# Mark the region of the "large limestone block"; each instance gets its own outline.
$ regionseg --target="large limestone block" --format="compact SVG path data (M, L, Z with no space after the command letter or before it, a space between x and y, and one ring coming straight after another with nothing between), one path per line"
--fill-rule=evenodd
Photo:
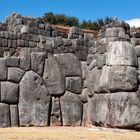
M51 117L51 126L62 126L62 118L61 109L60 102L60 98L58 98L52 97L52 104Z
M57 54L56 57L57 62L59 66L62 71L62 72L64 75L65 76L81 76L82 74L81 64L79 60L71 53L66 53L68 54Z
M55 96L59 96L63 94L65 90L65 79L57 62L55 57L51 57L48 59L46 59L45 64L44 73L43 78L44 78L47 85L48 90L50 94Z
M6 61L7 66L14 67L18 67L19 65L19 58L17 57L8 57L7 56Z
M18 107L17 105L10 105L10 115L11 123L11 127L18 127L19 125L19 120Z
M92 118L92 109L91 111L92 107L92 98L88 98L88 102L84 103L83 106L83 112L82 125L83 126L89 127L92 126L92 120L91 122Z
M10 127L10 116L9 111L10 113L10 108L8 104L0 103L0 127Z
M108 108L109 94L95 94L92 99L91 103L92 107L91 110L92 114L91 115L92 123L95 125L106 126L106 122L108 115L109 110Z
M9 67L8 70L8 81L13 81L11 82L19 83L25 72L23 70L19 68L13 67Z
M83 106L82 101L81 101L79 96L68 91L66 91L66 92L60 99L61 108L62 112L62 117L63 125L66 126L80 126L82 122Z
M30 64L31 60L31 56L30 52L31 54L30 48L22 48L19 52L20 64L20 68L23 68L21 69L28 71L26 70L30 70L31 66L31 62Z
M134 67L122 66L112 66L110 67L109 78L109 89L111 92L122 91L136 91L138 87L138 77L136 69Z
M31 55L31 69L37 73L38 74L42 76L43 75L43 71L45 58L45 53L43 52L32 52Z
M115 42L110 42L107 49L107 55L106 64L109 65L130 66L136 66L138 65L136 51L135 53L134 46L129 43L125 41L123 42L117 41Z
M19 103L18 105L19 109L19 114L20 126L47 126L49 125L49 121L50 103L51 99L48 93L48 91L46 85L43 80L39 75L32 71L27 71L29 72L26 72L20 83Z
M110 85L109 81L110 67L106 66L104 66L102 70L102 71L99 83L99 90L102 94L102 91L104 93L108 93L109 91L109 83ZM117 76L116 78L118 78Z
M66 90L79 94L81 93L82 87L82 78L80 77L66 77Z
M18 88L19 90L18 84L17 84L10 82L1 82L1 101L4 103L13 104L17 104L18 102Z
M105 33L105 37L118 37L119 35L119 28L113 28L115 27L111 28L107 28Z
M6 62L4 58L0 58L0 80L6 80L7 78L7 69Z
M99 93L99 86L100 82L101 70L98 70L97 67L95 67L91 70L89 70L87 78L87 87L89 91L93 94L96 92L97 93Z
M138 124L140 126L140 93L124 92L121 92L113 94L110 95L109 110L107 125L112 127L127 128L137 128ZM140 127L138 128L140 129Z

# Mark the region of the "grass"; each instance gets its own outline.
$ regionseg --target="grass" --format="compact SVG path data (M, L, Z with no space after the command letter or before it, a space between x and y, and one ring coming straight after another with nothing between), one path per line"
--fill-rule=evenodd
M127 131L122 133L120 132L106 131L93 131L88 129L90 128L78 127L50 127L42 128L44 127L39 128L35 128L32 127L28 128L1 128L0 131L0 140L140 140L140 132L131 132Z

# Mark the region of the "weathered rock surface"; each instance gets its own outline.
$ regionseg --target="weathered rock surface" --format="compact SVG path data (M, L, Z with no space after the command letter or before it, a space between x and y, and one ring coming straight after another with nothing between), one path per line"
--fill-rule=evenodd
M80 94L82 90L82 78L80 77L66 77L66 90L79 94L78 93Z
M137 57L136 53L134 49L134 46L127 42L125 42L115 41L117 42L113 42L109 43L108 49L107 52L107 57L106 64L110 66L110 65L129 66L135 66L139 65L137 63Z
M7 79L7 69L6 62L4 58L0 58L0 80L2 80L2 81Z
M79 60L71 53L66 53L68 54L60 54L56 55L56 60L61 70L65 77L66 76L70 76L68 77L73 76L80 76L82 75L81 64Z
M19 125L19 119L18 110L18 106L16 105L10 105L10 115L11 123L11 127L18 127Z
M109 107L109 111L107 125L112 127L127 128L133 128L137 125L140 125L140 97L139 93L120 92L119 93L113 94L111 94L110 98Z
M50 57L52 58L46 59L45 64L44 73L43 77L45 80L48 90L50 94L55 96L59 96L63 94L65 90L65 79L61 71L60 67L57 62L55 57Z
M68 91L66 91L66 93L60 98L60 102L62 111L62 118L63 126L79 126L83 123L82 122L83 106L82 101L81 101L79 96Z
M98 67L95 67L95 68L91 70L88 72L87 83L88 90L93 94L96 92L97 93L99 93L99 87L100 81L101 71L96 68Z
M10 82L1 82L1 101L4 103L13 104L17 104L18 102L18 91L19 87L18 89L18 84L17 84Z
M109 88L111 92L122 91L136 91L138 88L138 77L136 69L132 67L120 66L112 66L111 68L110 66L109 81Z
M53 97L52 100L52 105L51 118L51 126L62 126L62 116L61 109L60 98L57 98Z
M8 81L15 82L15 83L19 83L25 72L25 71L22 70L22 69L14 67L10 67L9 69L8 67Z
M32 52L31 55L31 69L37 73L38 74L42 76L43 74L44 65L45 59L45 53L43 52Z
M99 94L101 95L95 94L92 99L91 102L91 107L92 105L91 109L92 115L91 113L92 124L98 125L101 126L106 126L106 122L108 115L109 110L108 105L109 98L109 94Z
M19 103L18 105L19 107L19 114L20 126L48 126L49 124L49 119L50 113L49 115L50 110L50 106L51 98L48 93L48 91L46 85L41 77L34 72L32 71L28 71L30 72L26 72L20 83ZM26 115L25 113L26 111Z
M0 127L10 127L10 118L9 115L10 117L9 111L10 113L10 108L8 104L0 103L0 119L1 117L0 122Z

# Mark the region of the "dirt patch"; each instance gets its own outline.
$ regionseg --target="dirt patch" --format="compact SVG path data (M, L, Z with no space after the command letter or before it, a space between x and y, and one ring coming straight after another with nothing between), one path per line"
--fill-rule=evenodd
M40 127L35 128L31 127L29 128L4 128L0 129L0 140L140 140L140 132L131 131L125 130L113 129L109 129L94 127L90 128L82 127Z

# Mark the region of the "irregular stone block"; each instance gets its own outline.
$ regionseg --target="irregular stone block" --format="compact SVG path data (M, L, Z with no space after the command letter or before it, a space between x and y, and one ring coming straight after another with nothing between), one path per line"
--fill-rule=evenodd
M61 110L60 99L58 98L53 97L52 100L52 106L51 119L51 126L62 126L62 117Z
M7 78L7 71L6 62L4 58L0 58L0 80L6 80Z
M102 68L106 63L106 55L105 54L101 54L97 56L97 63L98 69L102 69Z
M14 104L18 103L18 84L17 84L10 82L1 82L1 102L10 104Z
M79 60L72 54L70 53L66 53L68 54L59 54L55 55L56 59L57 62L59 66L62 71L62 72L64 75L65 76L80 76L82 75L81 64Z
M80 77L66 77L66 90L79 94L81 93L82 87L82 78Z
M15 83L19 83L25 72L25 71L22 70L22 69L14 67L10 67L12 68L8 68L8 81L15 82Z
M82 122L83 106L82 101L81 101L79 96L68 91L66 91L66 93L60 98L60 102L62 111L62 116L63 126L80 126Z
M112 66L111 68L110 66L109 79L109 88L111 92L122 91L136 91L138 87L138 77L136 69L132 67L122 66Z
M10 105L10 117L11 121L10 121L11 123L11 127L18 127L19 125L19 120L18 107L17 105Z
M18 105L19 109L19 114L20 126L48 126L49 124L50 108L51 98L48 93L48 91L46 85L41 77L34 72L33 71L30 71L26 72L20 83L19 103Z
M92 98L88 98L88 102L84 103L83 106L83 113L82 126L91 127L92 125L92 120L91 122L92 118L91 119L92 115L92 109L91 111L92 107Z
M81 99L82 102L84 103L88 102L88 98L90 93L88 89L86 88L85 87L82 91L82 94L79 95Z
M88 72L87 83L87 87L89 91L93 94L96 92L97 93L99 93L99 86L100 82L101 70L98 70L96 66L95 68L94 68Z
M100 126L106 126L106 122L108 115L109 110L108 105L109 98L109 94L96 94L92 97L94 98L91 98L91 109L92 115L91 113L92 124Z
M107 28L105 33L105 37L118 37L119 35L119 29L117 28L112 27L114 28Z
M55 57L51 57L48 59L46 59L45 64L44 73L43 78L44 78L47 85L48 90L51 95L55 96L59 96L63 94L65 90L65 79L61 71L60 67L57 62Z
M6 57L6 62L7 66L12 67L18 67L19 65L19 58L17 57L8 57L7 59Z
M135 50L138 57L140 57L140 45L136 45L138 46L135 46Z
M32 52L31 55L31 69L37 73L38 74L42 76L43 74L44 65L45 57L45 53L43 52Z
M109 65L118 65L122 66L120 65L125 66L136 66L138 65L136 51L135 53L134 46L129 43L124 41L125 42L115 41L117 42L113 42L109 43L108 49L107 52L107 57L106 64Z
M102 70L101 77L100 76L99 90L101 93L108 93L109 91L109 86L110 82L109 84L110 80L109 77L110 71L110 67L106 66L104 66ZM116 78L118 78L117 76Z
M10 113L10 108L8 104L0 103L0 119L1 117L0 122L0 127L10 127L10 118L9 115L10 117L9 111Z
M110 95L109 110L107 125L112 127L127 128L131 128L131 129L138 125L140 125L140 98L139 93L121 92L113 94Z
M30 65L31 58L30 53L31 53L29 48L24 48L22 49L21 49L19 53L20 63L20 68L21 68L26 71L29 70L30 70L31 64Z

